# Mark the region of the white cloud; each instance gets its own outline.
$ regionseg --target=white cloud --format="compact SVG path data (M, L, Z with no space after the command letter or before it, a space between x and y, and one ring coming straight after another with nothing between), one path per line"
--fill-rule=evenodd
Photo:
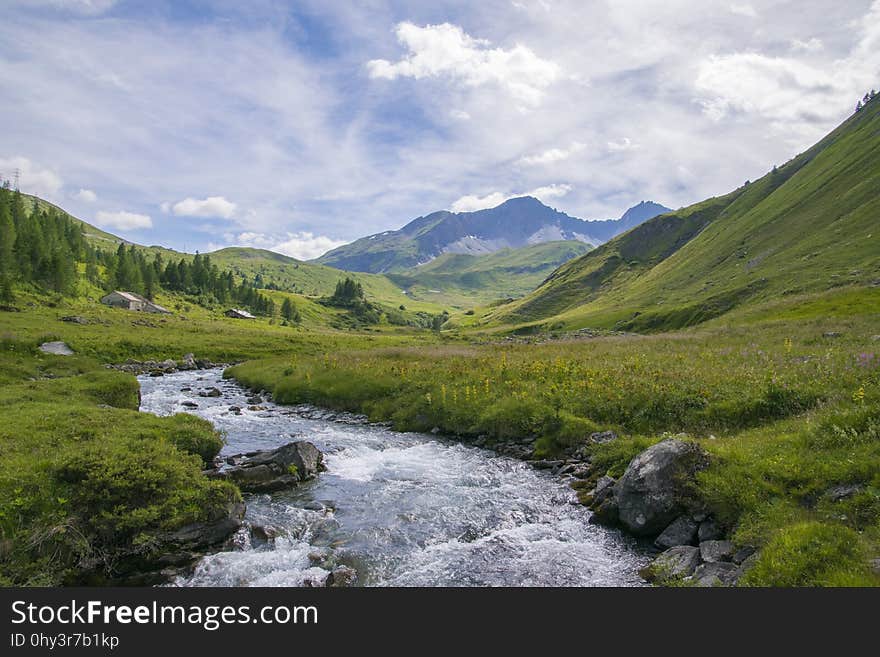
M450 116L454 119L462 121L466 121L471 119L471 115L467 112L459 109L454 109L450 111Z
M607 148L609 152L614 153L637 149L638 145L634 143L629 137L624 137L619 140L607 142Z
M471 212L495 207L512 198L524 196L532 196L546 203L550 199L563 197L572 191L572 186L565 184L553 184L539 187L527 192L506 194L499 192L493 192L484 196L468 195L460 197L451 206L452 212Z
M485 196L467 195L461 197L451 204L450 209L454 212L470 212L495 207L507 200L514 197L515 195L504 194L500 192L493 192Z
M171 208L174 215L181 216L211 218L222 218L229 219L235 214L236 208L236 204L229 201L221 196L215 196L199 200L200 199L187 198L174 204Z
M288 234L288 239L271 247L271 250L302 260L310 260L316 258L333 249L348 243L345 241L335 240L326 236L316 235L307 231Z
M33 194L52 201L63 186L62 178L54 171L41 166L24 157L17 156L9 158L0 158L0 178L13 181L17 170L19 177L19 187L24 192Z
M87 189L82 188L72 197L78 200L88 203L93 203L97 201L97 195L94 191Z
M288 233L282 237L251 231L246 231L235 235L227 234L223 236L227 243L269 250L302 260L310 260L318 257L331 250L348 242L336 239L306 231Z
M171 210L171 203L166 201L167 202L164 202L160 203L159 207L160 211L164 214L169 214Z
M793 57L775 57L756 52L740 52L711 56L699 65L695 85L700 95L697 100L711 119L719 121L731 113L759 115L789 130L821 134L829 123L839 116L841 105L861 96L876 80L876 72L880 67L880 0L875 0L866 16L853 24L855 45L845 57L809 63ZM793 50L821 50L824 44L817 37L805 42L793 40Z
M102 227L113 228L121 230L135 230L152 228L153 225L150 217L146 215L123 211L113 212L99 211L96 215L96 223Z
M793 51L814 52L818 52L824 49L824 44L821 39L814 37L807 40L795 39L791 40L791 48Z
M757 18L758 15L755 9L751 4L745 3L741 4L731 4L729 8L730 12L734 14L751 18Z
M553 148L532 156L525 156L519 159L518 163L526 166L545 165L567 160L572 156L586 149L586 144L579 142L572 142L568 148Z
M446 77L472 87L493 83L501 86L517 99L532 106L540 103L546 88L561 77L561 69L555 62L538 57L531 49L519 44L508 50L490 47L491 41L471 37L459 26L446 23L421 27L409 22L397 24L396 32L399 42L409 50L409 55L396 62L380 59L371 60L366 64L370 77L394 80L398 77L424 78Z

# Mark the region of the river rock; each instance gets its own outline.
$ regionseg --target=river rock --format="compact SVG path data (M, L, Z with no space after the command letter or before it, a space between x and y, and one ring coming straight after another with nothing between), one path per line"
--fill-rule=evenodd
M627 530L636 535L647 536L658 534L685 510L683 501L689 493L689 485L694 474L708 465L706 453L696 444L677 439L669 439L652 446L634 458L614 487L614 495L617 501L619 521Z
M348 587L354 585L357 579L357 572L348 566L340 565L334 568L328 576L325 583L326 587Z
M185 401L181 402L181 405L188 408L198 408L198 404L194 402L190 401Z
M654 543L656 547L665 550L677 546L681 546L692 545L697 538L698 526L688 515L682 515L671 523L657 538Z
M690 579L699 587L729 586L735 584L740 572L739 567L733 563L725 562L711 562L699 565Z
M709 563L724 562L728 562L732 560L734 549L733 543L726 540L710 540L699 543L700 554L703 561Z
M209 397L214 398L222 396L222 392L216 387L212 387L205 390L199 392L199 396L204 397Z
M193 353L188 353L183 356L183 358L178 364L178 369L183 370L192 370L197 369L196 361Z
M63 341L52 341L43 343L39 346L39 350L44 353L55 355L67 356L74 355L75 352Z
M655 558L651 564L640 572L647 581L662 583L671 579L681 579L692 575L700 564L700 552L698 548L691 546L677 546L668 549Z
M302 482L313 478L320 472L326 469L323 463L323 454L311 443L304 440L287 444L274 450L252 452L242 455L236 455L228 458L226 462L235 464L225 470L218 471L215 476L227 479L237 484L243 492L265 493L292 487Z

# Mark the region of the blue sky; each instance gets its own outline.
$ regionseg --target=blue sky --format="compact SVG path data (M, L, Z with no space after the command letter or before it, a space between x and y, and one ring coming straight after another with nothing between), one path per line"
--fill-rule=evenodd
M77 215L136 242L205 251L232 244L260 246L305 259L364 235L400 227L414 217L440 209L469 210L494 205L511 196L529 193L574 216L606 219L647 198L674 208L725 192L799 153L846 117L862 93L880 85L880 0L776 2L512 0L404 2L248 1L8 0L0 30L0 119L7 128L0 144L0 175L20 169L22 189L48 198Z

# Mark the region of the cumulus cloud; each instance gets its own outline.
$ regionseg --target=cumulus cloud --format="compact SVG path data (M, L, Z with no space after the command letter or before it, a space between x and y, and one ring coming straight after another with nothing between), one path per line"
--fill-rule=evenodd
M271 248L271 250L302 260L310 260L316 258L333 249L348 243L343 240L335 240L326 236L316 235L307 231L289 234L287 239Z
M757 52L738 52L711 56L699 65L695 85L700 95L698 101L712 120L719 121L731 113L757 114L780 124L786 123L791 128L813 123L826 123L838 116L842 98L849 104L850 99L858 97L875 82L876 71L880 66L880 0L875 0L868 14L855 23L855 45L844 58L809 63L794 57L771 56ZM821 40L814 38L806 42L793 40L792 50L816 51L824 48Z
M96 222L100 227L112 228L122 230L135 230L152 228L153 225L150 217L146 215L123 211L112 212L100 211L96 215Z
M546 203L551 199L563 197L572 191L572 186L567 184L552 184L545 186L539 187L527 192L517 193L509 193L493 192L484 196L470 195L463 196L456 200L451 206L452 212L471 212L495 207L510 199L525 196L532 196Z
M171 208L174 215L181 216L211 218L222 218L229 219L235 214L236 208L236 204L229 201L221 196L215 196L202 199L187 198L174 204Z
M424 78L445 77L472 87L493 83L507 89L510 94L522 102L534 105L540 102L547 87L561 77L561 69L555 62L541 58L530 49L519 44L510 49L492 48L490 41L471 37L461 27L448 23L421 27L409 22L403 22L396 25L397 40L409 50L408 55L396 62L380 59L371 60L366 64L370 77L393 80L399 77Z
M570 146L566 148L555 148L549 149L535 155L522 157L518 161L519 164L527 166L545 165L567 160L572 156L586 149L586 144L579 142L572 142Z
M87 189L81 188L73 197L74 199L88 203L93 203L97 201L97 195L94 191Z
M63 186L63 181L55 171L44 167L24 157L18 156L9 158L0 158L0 178L12 181L17 171L19 175L19 185L21 190L48 199L52 201Z
M228 234L224 236L227 242L243 246L266 249L301 260L312 260L335 248L347 243L343 241L305 231L289 233L281 237L252 231L246 231L235 235Z

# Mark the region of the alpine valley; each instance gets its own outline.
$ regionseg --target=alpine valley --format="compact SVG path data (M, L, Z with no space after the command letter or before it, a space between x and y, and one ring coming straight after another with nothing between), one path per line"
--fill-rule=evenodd
M645 200L613 220L578 220L525 195L476 212L432 212L395 229L363 237L307 262L266 250L233 246L202 254L137 244L97 227L97 215L78 217L7 182L0 192L0 584L7 586L115 585L400 586L875 586L880 584L880 100L869 92L849 117L815 145L748 183L676 210ZM390 83L422 60L372 64Z

